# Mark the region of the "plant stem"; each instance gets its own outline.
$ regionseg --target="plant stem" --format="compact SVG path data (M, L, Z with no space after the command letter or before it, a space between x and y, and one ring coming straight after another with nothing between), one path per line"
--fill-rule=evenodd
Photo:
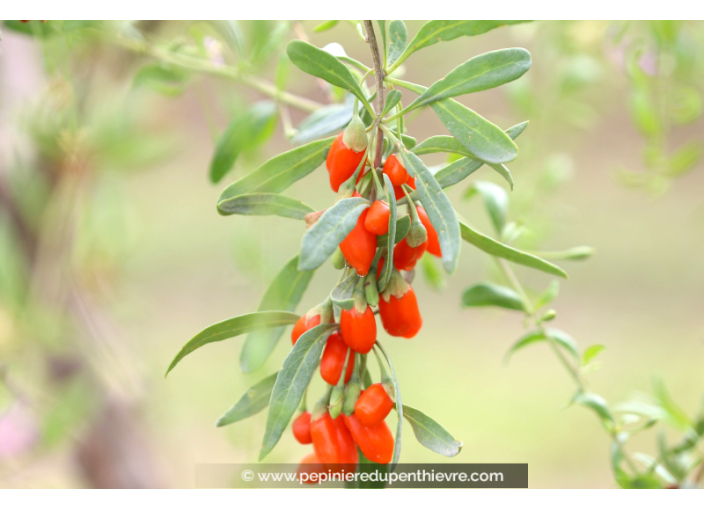
M163 49L143 41L137 41L118 35L114 40L120 46L136 53L148 55L167 63L192 71L196 71L232 80L247 86L280 102L306 112L313 112L325 105L290 93L278 90L273 84L259 78L243 73L231 66L215 64L203 59L180 54L175 52Z
M370 46L376 80L377 90L376 98L377 108L377 115L381 115L384 107L384 72L382 67L382 63L373 25L371 20L364 20L367 36L367 41ZM374 161L374 168L380 168L383 152L383 134L380 128L377 127L376 151Z

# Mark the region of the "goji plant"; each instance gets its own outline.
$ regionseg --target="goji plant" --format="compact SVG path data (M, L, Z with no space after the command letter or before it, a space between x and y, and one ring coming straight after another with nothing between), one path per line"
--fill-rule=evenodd
M255 385L217 423L225 426L269 407L259 460L266 458L293 421L293 435L304 445L312 442L315 456L305 457L301 469L312 469L309 464L330 468L338 464L356 464L362 458L382 464L399 462L403 417L409 421L419 442L439 454L456 456L463 445L432 418L402 402L401 389L388 353L377 337L377 314L384 329L390 336L413 338L422 327L421 309L412 286L415 265L426 252L440 259L447 274L453 274L458 266L462 239L494 256L564 277L564 271L550 262L486 236L460 221L443 189L458 183L487 164L513 187L513 178L506 165L519 154L515 141L528 122L504 130L451 98L500 86L521 77L530 68L531 56L524 48L510 48L477 55L452 70L447 76L428 87L394 78L394 72L414 53L430 45L462 36L476 36L513 21L429 21L408 41L405 24L398 19L389 23L365 21L360 31L371 50L371 66L298 40L287 43L286 54L296 67L344 91L341 101L351 98L351 109L333 137L311 141L275 157L224 189L216 205L220 214L270 214L306 220L307 227L299 251L273 280L257 311L210 326L188 342L170 364L169 372L187 355L205 344L248 333L241 359L248 372L261 366L289 324L294 325L291 337L293 345L280 370ZM328 209L319 212L280 192L325 164L330 186L338 196ZM330 258L342 274L320 304L299 317L294 311L314 271ZM422 107L431 107L450 134L439 134L419 143L407 132L405 116ZM307 389L318 368L327 388L311 411L306 408ZM438 152L456 155L452 163L432 173L419 157ZM367 367L370 353L379 363L381 380L374 382ZM394 435L384 421L393 408L400 417ZM292 139L319 138L320 131L307 134L301 129ZM316 125L322 114L317 110L302 126ZM220 149L239 143L229 133Z

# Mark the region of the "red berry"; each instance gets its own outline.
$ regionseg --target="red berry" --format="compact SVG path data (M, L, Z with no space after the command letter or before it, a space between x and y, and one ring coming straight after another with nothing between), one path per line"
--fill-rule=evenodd
M329 384L334 386L338 383L346 360L350 349L344 342L340 333L336 331L329 336L322 357L320 365L320 370L322 378ZM345 384L350 380L354 367L355 356L353 352L348 362L345 379Z
M394 447L394 441L393 436L387 424L383 421L373 426L367 426L362 424L357 418L356 413L349 416L343 414L345 423L355 442L366 458L374 462L382 464L388 464L392 459Z
M418 216L427 232L427 241L426 250L437 257L442 257L438 234L429 219L426 212L423 207L417 207Z
M297 441L302 444L308 444L312 443L312 440L310 432L310 428L311 412L304 412L298 416L292 424L292 428L294 436Z
M420 314L416 296L412 288L409 285L407 291L399 298L391 294L387 302L382 295L379 301L379 312L384 329L391 335L408 338L414 337L422 327L422 319Z
M335 139L327 155L326 164L329 174L331 187L333 191L338 192L340 185L352 176L365 155L365 151L357 152L344 145L343 138L344 133L340 133Z
M359 421L364 425L371 426L375 425L383 421L393 408L394 403L381 383L377 383L372 385L363 392L355 404L354 413Z
M389 225L390 209L388 204L380 200L376 200L369 209L364 223L366 230L378 236L388 234Z
M368 353L372 348L376 341L377 329L374 314L370 306L367 306L365 312L360 314L354 306L351 310L342 310L341 314L340 323L342 338L347 346L357 352L364 354Z
M376 252L377 246L377 239L375 235L367 230L364 225L369 209L365 209L360 216L354 228L340 244L340 248L348 264L355 268L359 276L366 276L370 268Z
M400 270L408 271L412 270L425 251L428 243L427 241L416 247L409 246L405 238L394 247L393 258L395 267Z
M308 313L300 317L294 326L292 332L291 337L292 341L292 345L295 345L299 337L306 332L321 323L321 317L318 313L309 318Z
M400 186L407 182L409 176L403 163L396 155L392 155L387 158L383 168L383 173L387 175L394 186Z

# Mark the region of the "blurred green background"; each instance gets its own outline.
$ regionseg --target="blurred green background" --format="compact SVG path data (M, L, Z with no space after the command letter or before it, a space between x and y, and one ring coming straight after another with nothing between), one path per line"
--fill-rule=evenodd
M193 487L194 463L256 462L267 413L217 430L213 423L252 384L278 369L289 348L288 331L263 369L247 376L238 372L241 337L210 345L187 358L165 381L164 370L179 348L206 325L255 310L268 282L299 247L305 223L276 217L221 217L215 210L216 199L226 184L291 146L279 125L269 144L244 156L220 185L211 184L207 175L215 140L233 114L262 96L234 82L196 75L166 91L134 83L136 71L153 60L120 47L93 27L41 40L3 26L0 57L0 487ZM521 153L510 166L516 185L511 197L510 220L523 222L528 232L517 243L525 249L556 250L578 245L595 246L597 255L585 262L559 262L570 274L553 306L559 311L555 326L572 334L582 347L595 343L607 345L598 370L588 376L594 390L615 403L650 390L658 373L680 405L694 415L704 392L704 263L704 170L697 154L704 142L701 109L704 26L700 23L656 26L644 23L538 22L498 29L479 37L458 39L424 49L404 63L404 79L428 85L471 56L499 48L521 46L532 52L533 68L516 83L461 98L463 103L504 128L525 120L532 122L518 141ZM504 365L504 353L524 331L519 315L490 309L460 309L460 294L469 284L496 276L488 256L465 243L459 270L438 293L419 276L415 285L425 324L412 341L380 335L396 369L404 401L433 417L465 444L461 454L447 462L528 462L531 488L615 488L609 463L609 440L592 414L583 408L566 408L574 388L546 345L531 346ZM351 25L341 23L328 32L313 33L316 21L286 24L284 40L305 36L318 46L338 41L352 57L369 64L368 49ZM318 209L326 208L334 198L322 167L287 192ZM182 22L142 22L133 26L174 46L192 37L192 25ZM448 190L457 211L472 225L489 234L492 229L479 201L462 201L465 183ZM329 262L317 272L297 312L302 313L322 300L338 277ZM287 89L320 102L327 102L316 82L292 66ZM402 462L441 462L446 460L420 446L406 425ZM428 109L407 125L418 141L447 130ZM286 434L267 461L296 463L308 450ZM517 267L520 278L538 292L552 281L548 275ZM690 161L677 172L663 160L688 146ZM245 41L280 26L240 23ZM629 449L654 454L654 432L629 443ZM667 107L680 108L678 120L652 130ZM273 80L277 54L253 71ZM470 177L504 184L486 167ZM628 66L634 63L652 79L645 84ZM291 109L294 127L306 115ZM652 111L641 105L655 97ZM421 23L408 23L412 35Z

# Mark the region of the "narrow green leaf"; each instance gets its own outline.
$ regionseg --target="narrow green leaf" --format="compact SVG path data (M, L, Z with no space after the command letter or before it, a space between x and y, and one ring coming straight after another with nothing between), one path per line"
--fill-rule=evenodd
M403 52L406 47L407 39L407 31L405 23L401 20L392 20L389 25L389 45L387 63L388 66L392 66L396 62Z
M508 168L504 164L500 164L486 163L507 181L509 185L511 190L513 190L514 184L513 178Z
M604 398L599 395L592 393L579 391L573 398L572 402L586 407L591 409L605 422L610 423L614 422L613 417L609 409L608 404Z
M442 41L449 41L461 36L473 36L480 35L498 27L525 22L516 20L506 21L482 20L467 21L469 20L432 20L425 24L411 41L402 55L399 59L402 62L414 52Z
M402 97L402 93L398 90L394 89L389 92L385 98L385 102L384 109L380 117L383 118L398 104Z
M327 323L318 325L301 335L283 362L283 366L277 377L272 391L264 436L259 457L260 462L270 452L278 442L301 401L302 396L310 381L318 365L323 348L329 336L339 325Z
M325 212L311 228L307 230L302 240L300 253L299 270L307 270L316 269L330 256L355 226L360 215L370 205L367 199L359 197L341 199L332 207Z
M657 377L654 381L654 390L655 396L659 403L667 414L666 418L670 424L682 430L689 430L693 429L695 425L693 421L681 407L674 401L661 378Z
M234 117L224 132L218 140L210 167L210 178L213 183L219 182L233 167L240 153L255 146L260 139L266 138L265 133L273 130L276 120L276 104L272 101L262 101L257 103L251 108Z
M252 193L241 195L219 202L218 207L219 212L223 215L239 214L240 215L256 215L260 216L273 215L296 219L304 219L305 215L315 211L311 207L295 199L274 193Z
M426 251L421 258L420 264L423 276L431 288L436 291L441 291L445 289L447 282L444 274L439 266L435 257Z
M535 303L535 309L538 310L550 303L557 297L559 290L559 283L557 280L553 280L549 285L548 289L538 296Z
M463 158L458 160L438 171L435 175L436 179L442 188L446 188L459 182L483 166L484 162L477 159ZM525 121L506 130L506 134L512 139L516 138L524 131L529 122Z
M314 273L313 271L298 271L298 254L289 260L274 278L265 292L259 305L258 311L275 310L283 310L293 312L299 303ZM260 330L249 333L244 343L240 356L240 367L243 373L250 373L262 367L274 349L286 327L282 327Z
M148 64L137 71L133 80L133 87L147 87L161 94L168 96L174 96L184 92L188 74L181 69L164 66L160 64Z
M579 246L561 251L539 252L534 252L535 255L550 260L584 260L590 257L595 253L595 249L593 247L585 246Z
M292 62L304 72L322 79L333 85L340 87L352 93L366 106L371 108L357 81L349 70L341 61L331 54L308 43L300 40L293 40L287 44L287 53Z
M516 158L518 152L518 148L509 136L497 126L487 120L472 110L452 99L448 99L431 103L431 106L440 120L455 138L479 159L489 163L499 164L509 162Z
M222 415L216 423L216 427L220 427L231 424L257 414L268 406L271 395L278 372L267 377L250 388L245 393L235 405Z
M511 289L489 282L480 282L466 289L462 297L462 306L469 307L496 306L512 310L525 311L525 307L520 295Z
M463 239L490 255L503 258L509 261L529 267L551 274L565 278L567 278L567 273L557 266L538 257L511 247L497 241L487 236L476 231L464 223L459 222L461 234Z
M391 361L388 355L381 344L377 341L375 345L382 352L391 372L394 390L394 397L395 407L398 417L397 431L395 439L394 448L391 464L391 470L394 470L400 459L402 440L402 430L404 411L398 379Z
M411 220L409 215L405 215L397 219L396 226L396 233L394 241L394 244L398 244L402 239L404 239L410 229Z
M522 76L531 67L531 57L529 52L522 48L510 48L493 51L476 56L457 67L442 79L433 84L404 110L409 111L432 102L490 89L515 80Z
M353 104L332 104L323 107L311 114L298 125L296 133L292 138L293 143L298 144L306 143L315 139L335 133L345 127L351 120L353 113Z
M503 230L505 223L508 206L508 196L504 189L494 183L483 181L475 181L464 195L468 199L478 193L482 198L486 209L497 233L499 236Z
M384 264L382 271L378 280L378 291L382 293L388 284L392 274L393 264L389 261L393 261L393 257L394 245L401 240L396 241L397 227L397 206L392 184L387 174L384 173L383 176L387 198L390 210L389 223L389 229L386 235L386 248L387 246L386 259L387 263ZM410 229L410 220L409 227Z
M338 22L338 20L329 20L314 26L313 31L317 33L326 31L334 27Z
M331 299L334 304L345 310L350 310L354 305L353 291L355 286L358 282L360 277L352 270L334 287L331 293Z
M552 328L547 328L546 331L550 337L566 350L579 362L580 358L576 341L569 335L563 331ZM540 330L535 330L525 334L510 348L505 357L505 361L508 361L513 354L519 350L529 345L542 341L546 341L547 339Z
M387 41L386 20L378 20L377 22L379 30L379 35L381 39L382 43L381 51L383 62L383 68L386 69L387 57Z
M417 188L416 192L430 220L438 235L442 254L443 265L449 274L453 274L457 268L461 246L460 231L454 209L451 203L431 173L419 158L414 154L403 148L401 152L406 168L416 181Z
M460 453L462 446L462 442L458 441L437 422L420 411L407 405L403 406L403 416L408 420L412 427L415 436L420 444L434 452L447 457L453 457Z
M470 158L476 159L475 155L470 151L455 138L453 136L441 135L436 135L425 140L413 148L412 152L418 156L433 153L441 152L458 154Z
M223 340L259 329L280 327L295 323L300 317L296 314L285 311L266 311L246 314L215 324L202 331L185 344L168 367L166 375L187 355L206 344Z
M581 365L584 366L588 365L592 361L603 351L606 349L606 346L599 344L594 344L585 349L582 359Z
M334 138L328 138L304 145L283 153L269 160L257 169L227 187L220 196L218 203L245 193L261 192L278 193L284 190L294 183L312 172L324 162Z

